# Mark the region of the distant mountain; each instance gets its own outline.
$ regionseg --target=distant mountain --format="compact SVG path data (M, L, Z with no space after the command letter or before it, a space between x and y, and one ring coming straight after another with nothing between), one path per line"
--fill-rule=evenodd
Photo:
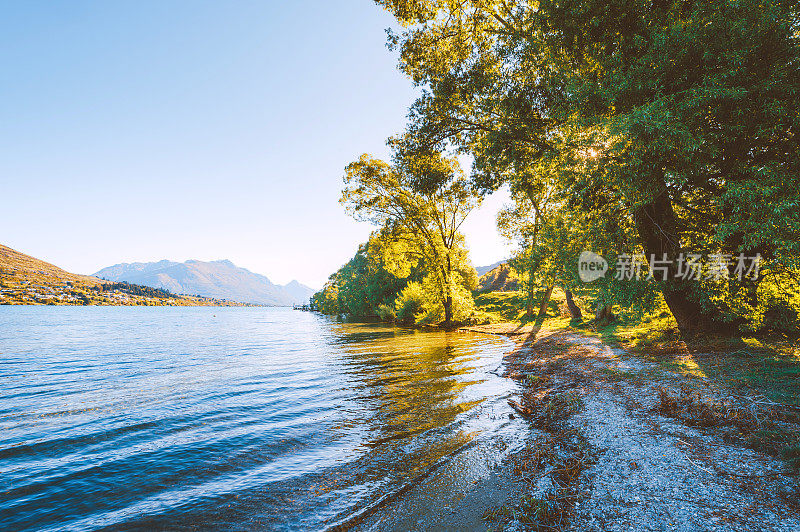
M490 265L486 266L475 267L478 277L480 277L499 266L508 260L501 260L497 262Z
M191 260L182 263L163 260L158 262L140 263L123 263L105 268L95 273L95 277L116 281L124 281L168 290L173 293L194 294L220 299L275 306L287 306L296 303L307 303L314 290L295 281L283 286L272 283L267 277L236 266L228 260L223 260L207 262Z
M300 283L298 281L294 280L289 283L281 287L292 297L294 303L301 303L305 304L309 302L309 300L316 290Z
M232 305L236 303L212 299L175 295L158 288L127 283L105 281L95 277L69 273L53 265L0 244L0 305L12 304L41 305L161 305L177 306Z

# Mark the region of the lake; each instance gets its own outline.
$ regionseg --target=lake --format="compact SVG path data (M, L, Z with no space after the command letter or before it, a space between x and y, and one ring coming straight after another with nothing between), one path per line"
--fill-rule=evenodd
M513 382L502 377L502 356L512 347L508 339L469 333L422 332L378 324L342 322L319 314L277 308L195 307L98 307L0 306L0 530L258 529L291 530L323 529L373 511L461 451L499 437L513 440L519 428L498 412L509 410L504 400L517 391Z

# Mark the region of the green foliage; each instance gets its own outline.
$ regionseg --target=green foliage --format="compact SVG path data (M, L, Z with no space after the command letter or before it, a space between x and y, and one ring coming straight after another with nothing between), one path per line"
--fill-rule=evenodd
M525 306L525 294L522 292L490 292L478 294L474 299L476 308L486 313L498 316L498 321L516 321L522 318L521 311Z
M438 281L429 275L420 282L410 282L395 300L395 313L397 321L406 324L417 324L422 325L437 324L443 321L445 316L444 304L440 296ZM462 323L469 321L475 308L471 292L461 283L455 283L449 288L452 295L452 302L453 322Z
M793 336L797 336L800 329L800 313L796 306L792 306L788 301L778 300L773 300L767 303L767 309L762 313L763 318L762 329L769 331L781 333Z
M397 320L397 315L394 308L386 304L382 304L377 308L376 312L378 316L382 321L389 322L393 322Z
M321 313L332 315L340 314L340 308L338 298L338 287L335 281L335 274L324 286L321 290L312 296L312 302Z
M462 278L460 274L456 273L450 278L450 285L447 291L451 296L452 321L456 323L467 322L474 309L474 302L469 286L474 288L474 284L470 284ZM429 275L424 278L422 284L426 296L424 308L425 313L420 321L427 323L438 323L445 320L445 313L444 302L440 296L440 281L434 276Z
M400 323L407 324L412 324L416 323L424 311L426 296L423 288L421 284L416 282L411 282L402 290L395 301L396 318Z
M400 67L423 89L411 110L408 131L399 141L401 154L455 148L474 156L472 180L476 188L489 191L509 183L518 205L535 211L524 225L513 212L508 219L518 224L526 291L555 282L570 283L577 246L607 255L642 252L675 259L681 252L762 255L766 271L786 271L797 278L800 247L800 9L796 1L762 0L691 2L635 0L511 3L498 0L467 0L463 2L410 2L406 0L378 0L405 27L402 35L390 34L389 44L400 51ZM765 279L708 283L676 280L673 267L670 281L652 281L641 287L606 283L600 293L602 301L655 303L658 291L684 332L755 324L768 309L754 299ZM778 276L765 282L786 293L785 279ZM425 182L426 190L443 176L432 171Z
M377 224L381 229L372 235L385 269L396 277L402 279L408 278L415 269L424 273L424 291L428 299L424 318L429 322L439 319L448 327L471 307L471 291L477 284L477 276L469 261L463 235L458 231L471 210L479 204L479 198L468 186L457 160L427 150L405 151L398 147L393 166L365 154L346 167L345 186L340 200L353 217ZM407 312L397 318L406 321L411 319Z
M360 246L355 256L330 277L323 289L312 297L319 311L328 314L345 314L358 317L380 316L378 309L382 306L391 307L396 296L406 285L410 281L421 277L417 268L409 266L405 278L399 278L390 271L393 266L385 261L385 245L378 233L371 235L369 242Z
M176 297L169 291L164 289L134 284L123 281L119 282L105 283L94 288L100 292L118 292L147 297L153 297L161 299L167 299Z

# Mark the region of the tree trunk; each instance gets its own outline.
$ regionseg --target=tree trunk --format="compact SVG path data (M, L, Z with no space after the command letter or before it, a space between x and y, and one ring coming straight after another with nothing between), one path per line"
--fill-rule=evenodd
M603 304L597 306L595 314L595 324L602 325L606 325L614 320L614 316L612 310L612 306L607 304Z
M534 268L531 263L529 270L528 290L526 306L526 315L529 319L533 317L533 303L535 291L535 286L533 282L534 276Z
M533 295L531 290L529 290L526 306L526 316L529 318L533 316Z
M661 273L656 273L655 277L659 284L665 301L676 320L681 333L688 337L702 331L712 329L713 320L713 311L704 309L696 298L692 298L692 293L698 294L699 285L691 286L696 280L675 278L678 266L677 259L682 251L676 217L666 188L650 203L637 208L633 213L642 246L648 259L653 255L659 261L666 253L667 265L667 280L663 282Z
M541 301L538 313L537 318L541 318L545 317L547 310L547 306L550 300L553 289L553 285L550 285L545 291Z
M570 290L564 287L564 291L566 300L566 304L568 308L570 313L571 319L576 320L582 320L583 316L581 310L575 303L573 299L573 296Z
M446 260L446 266L443 272L444 274L444 298L443 302L445 317L443 324L444 328L450 328L452 325L453 317L452 306L453 300L452 293L451 280L452 266L450 254L448 253Z

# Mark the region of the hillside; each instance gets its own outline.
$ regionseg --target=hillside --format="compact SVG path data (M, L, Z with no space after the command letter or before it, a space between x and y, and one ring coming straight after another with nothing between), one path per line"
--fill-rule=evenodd
M150 305L165 306L231 305L236 303L203 297L194 297L174 295L166 291L133 284L108 282L95 277L70 273L54 265L22 253L0 244L0 304L98 305Z
M478 292L511 292L520 290L519 281L515 272L507 263L501 263L481 275L478 282Z
M480 277L482 276L506 262L504 259L487 266L479 266L475 267L478 276Z
M287 306L297 303L307 303L314 290L295 281L283 286L272 283L267 277L237 266L228 260L209 261L188 260L182 263L164 260L158 262L117 264L98 271L94 276L113 281L124 281L168 290L173 293L192 294L215 298L227 299L256 304L276 306Z

